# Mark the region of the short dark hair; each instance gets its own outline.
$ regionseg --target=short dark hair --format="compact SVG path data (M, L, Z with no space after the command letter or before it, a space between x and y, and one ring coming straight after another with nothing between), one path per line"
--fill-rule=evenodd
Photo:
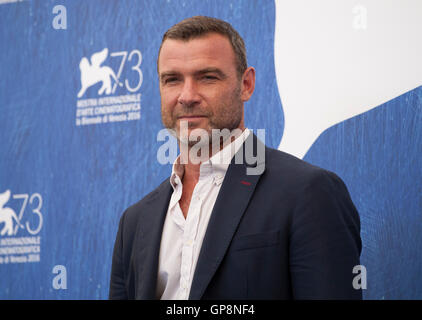
M227 37L230 42L235 54L236 69L240 80L247 67L246 51L244 41L237 31L228 23L222 20L215 18L203 16L195 16L183 20L173 26L164 33L160 47L157 60L157 71L158 69L158 61L163 43L166 39L181 40L187 41L212 33L217 33Z

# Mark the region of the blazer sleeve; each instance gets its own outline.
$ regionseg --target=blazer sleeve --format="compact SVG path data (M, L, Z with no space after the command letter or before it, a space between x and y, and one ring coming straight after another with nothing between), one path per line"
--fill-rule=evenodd
M127 292L125 285L126 280L125 271L123 256L123 231L125 212L121 217L116 238L114 246L111 271L109 293L109 299L116 300L124 300L128 299Z
M360 264L361 243L360 232L360 222L359 215L342 180L333 173L323 170L318 170L307 184L293 213L291 224L289 248L292 292L294 299L362 299L362 290L353 288L353 267Z

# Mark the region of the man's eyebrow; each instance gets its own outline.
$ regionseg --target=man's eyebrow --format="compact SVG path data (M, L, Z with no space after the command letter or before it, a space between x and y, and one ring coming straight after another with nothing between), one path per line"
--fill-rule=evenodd
M208 68L202 69L196 72L195 73L195 74L200 75L210 73L214 73L218 75L218 76L222 78L226 78L227 76L224 72L217 68L213 68L212 67Z
M205 68L197 71L194 73L196 76L205 74L210 73L214 73L216 74L223 79L227 78L227 76L224 72L217 68L209 67L210 68ZM179 72L175 71L167 71L160 74L160 80L162 80L167 77L179 76L180 74Z
M179 73L175 71L167 71L169 72L164 72L160 74L160 79L162 79L166 77L172 76L176 76L180 74L181 73Z

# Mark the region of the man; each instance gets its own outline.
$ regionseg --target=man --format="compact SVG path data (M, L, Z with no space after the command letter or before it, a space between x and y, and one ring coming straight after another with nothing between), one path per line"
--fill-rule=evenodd
M164 34L157 62L161 99L162 124L177 136L181 153L174 163L171 176L143 199L126 210L120 221L113 257L109 298L114 299L361 299L361 291L353 288L353 267L359 264L361 248L359 216L342 181L334 174L316 167L285 153L266 147L244 126L244 104L252 95L255 85L255 69L247 66L243 40L229 24L217 19L205 17L193 17L176 24ZM191 152L196 146L196 138L190 139L196 129L202 132L199 152ZM218 129L234 132L238 134L217 136ZM255 157L248 156L248 145Z

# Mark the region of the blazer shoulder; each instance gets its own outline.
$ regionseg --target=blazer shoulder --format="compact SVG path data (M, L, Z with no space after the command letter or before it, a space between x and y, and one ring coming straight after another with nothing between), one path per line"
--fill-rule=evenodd
M274 188L275 186L282 191L285 196L292 199L303 198L303 196L309 196L309 192L316 190L329 190L330 193L337 194L346 194L349 196L347 187L341 178L333 172L311 164L292 155L278 150L267 147L265 177L265 181Z
M359 219L357 211L354 205L347 187L341 178L333 172L311 164L284 152L274 149L268 148L268 161L266 161L267 167L265 173L269 182L273 187L277 184L278 188L286 198L299 207L310 202L314 206L319 203L326 203L331 202L332 207L338 206L344 208L348 208L347 212L349 212L357 222L355 223L359 226Z
M339 179L339 177L334 173L330 171L317 166L305 161L285 152L271 148L267 147L266 170L268 170L270 175L290 178L291 176L295 180L303 183L305 182L310 183L315 180L321 179L322 177L327 176Z

